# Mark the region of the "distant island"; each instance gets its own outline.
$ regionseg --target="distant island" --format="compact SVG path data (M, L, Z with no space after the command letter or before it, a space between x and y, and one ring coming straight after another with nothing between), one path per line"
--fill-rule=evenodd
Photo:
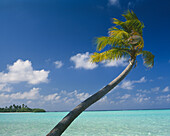
M32 109L28 107L29 106L22 104L23 105L18 105L12 104L14 105L10 105L8 108L7 106L4 108L0 108L0 112L47 112L43 109L37 108Z

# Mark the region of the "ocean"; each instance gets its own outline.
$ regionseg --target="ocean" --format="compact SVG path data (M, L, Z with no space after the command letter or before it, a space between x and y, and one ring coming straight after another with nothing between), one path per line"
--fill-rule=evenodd
M71 125L63 134L63 136L170 136L170 110L130 110L126 111L87 111L82 113ZM44 113L0 113L0 136L45 136L64 116L69 112L48 112Z

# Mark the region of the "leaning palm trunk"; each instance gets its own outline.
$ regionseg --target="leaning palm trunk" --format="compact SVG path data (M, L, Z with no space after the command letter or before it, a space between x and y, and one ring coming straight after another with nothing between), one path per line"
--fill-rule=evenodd
M75 119L85 110L94 103L99 100L110 91L125 78L128 73L129 73L133 66L135 62L135 59L132 59L129 64L123 72L116 78L103 88L93 95L81 103L76 107L61 120L50 132L50 133L46 135L49 136L60 136L74 120Z
M51 131L47 136L60 136L66 129L74 120L77 117L85 110L94 103L98 101L99 100L110 91L119 83L123 80L130 71L132 68L136 60L136 56L141 55L142 55L144 62L145 66L149 68L152 68L154 63L154 56L151 52L147 51L143 51L144 44L143 37L142 38L144 25L142 22L141 23L133 11L129 11L125 14L123 14L126 20L125 22L119 20L114 18L113 22L116 26L109 29L109 36L103 36L97 39L96 44L97 42L97 51L99 51L100 52L95 52L91 57L91 61L94 62L101 62L105 60L113 60L117 59L117 60L123 57L128 58L126 57L131 58L131 59L130 63L122 73L115 79L102 89L81 103L76 107L59 122ZM104 50L107 45L111 46L111 48Z

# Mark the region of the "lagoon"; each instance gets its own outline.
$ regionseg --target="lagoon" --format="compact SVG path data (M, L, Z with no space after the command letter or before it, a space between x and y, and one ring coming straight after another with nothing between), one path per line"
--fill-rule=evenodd
M170 110L129 110L127 111L87 111L81 114L71 125L63 134L63 136L170 136ZM0 136L44 136L69 112L47 112L45 113L0 113Z

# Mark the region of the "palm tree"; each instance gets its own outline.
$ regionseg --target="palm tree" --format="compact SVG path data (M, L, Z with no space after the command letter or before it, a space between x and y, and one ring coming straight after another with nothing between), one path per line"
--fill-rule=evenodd
M60 121L51 131L47 136L60 136L73 121L77 116L78 116L86 109L94 103L99 100L110 91L119 83L123 80L133 67L134 66L135 67L137 63L136 58L138 55L142 55L144 61L144 65L149 68L153 67L154 61L154 56L151 52L143 50L144 44L143 35L143 31L144 25L137 17L133 11L127 11L127 13L122 15L125 19L125 21L121 21L115 18L113 20L113 24L117 25L109 29L109 35L105 37L101 37L97 38L97 52L92 55L91 56L91 61L94 62L102 62L106 60L117 60L123 57L125 58L129 58L129 64L119 76L117 77L107 85L96 93L88 98L77 106ZM107 45L107 49L105 48Z

